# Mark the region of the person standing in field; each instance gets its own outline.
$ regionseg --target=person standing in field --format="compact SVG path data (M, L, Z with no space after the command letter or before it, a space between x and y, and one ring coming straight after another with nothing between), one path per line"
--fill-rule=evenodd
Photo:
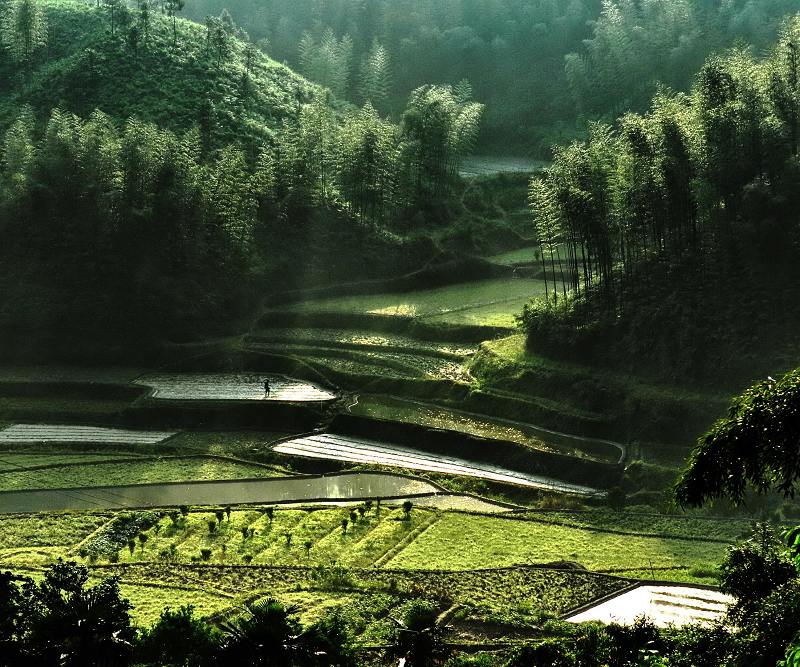
M270 397L271 391L269 380L266 377L264 380L264 397L266 398Z

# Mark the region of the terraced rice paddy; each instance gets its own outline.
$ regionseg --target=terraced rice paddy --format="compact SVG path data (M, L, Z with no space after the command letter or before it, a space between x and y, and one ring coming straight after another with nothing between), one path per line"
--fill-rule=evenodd
M18 471L22 469L39 468L53 466L71 465L85 463L99 463L115 461L136 461L139 455L131 454L112 455L101 453L75 453L65 452L57 454L37 454L0 451L0 473Z
M248 345L268 342L279 343L279 342L318 347L331 347L345 349L389 351L402 352L424 356L447 357L458 359L474 354L477 348L473 346L448 342L422 341L398 334L373 332L347 329L325 328L271 328L259 330L256 334L248 337Z
M67 462L62 465L45 469L18 469L0 473L0 491L12 491L28 489L63 489L104 487L122 485L205 480L230 480L267 477L274 477L279 473L269 467L198 457L171 457L155 460L119 462L110 461L88 462L71 464Z
M711 570L714 564L721 562L728 545L724 542L666 535L654 536L636 532L614 533L594 528L579 528L538 521L493 517L446 514L386 565L393 568L423 568L466 569L505 566L527 563L546 563L563 560L576 561L592 570L619 572L631 571L661 573L670 568L688 568L704 566ZM709 576L696 576L696 581L708 582Z
M461 361L448 358L439 358L432 356L382 350L357 350L301 344L277 343L250 345L250 349L267 349L271 352L276 352L289 355L299 356L312 363L317 361L330 368L346 372L374 374L377 370L381 375L408 378L423 377L437 379L447 378L457 382L466 380L466 376Z
M422 319L436 323L501 327L512 329L516 326L515 316L521 311L522 305L538 295L545 295L545 281L528 279L494 279L463 284L396 294L365 295L308 301L289 307L294 312L371 314L389 317L401 317Z
M136 384L153 387L153 397L165 400L216 400L306 402L321 402L335 400L335 394L312 383L292 379L269 373L221 374L185 373L187 374L148 374L135 379ZM267 395L264 385L265 380L269 382L270 390Z
M177 434L172 431L142 431L112 428L72 425L30 424L15 424L0 431L0 444L51 443L81 443L147 445L157 444Z
M57 383L118 384L128 384L141 374L141 369L125 367L85 367L49 365L45 366L5 366L0 369L0 383L40 383L44 384Z
M609 623L631 624L644 615L660 627L674 625L678 627L693 623L710 624L717 620L725 613L727 606L733 602L733 598L718 591L678 586L657 585L659 586L640 586L574 615L568 616L565 620L574 623L597 621Z
M493 481L584 495L599 493L596 489L562 482L549 478L510 470L484 463L476 463L454 457L431 454L398 445L370 440L332 434L317 434L283 442L274 447L274 451L291 455L371 464L481 478Z
M609 462L617 462L626 451L622 445L608 441L565 434L522 422L486 416L424 402L383 395L360 395L358 402L348 409L350 413L378 419L425 425L434 428L450 430L477 436L513 442L537 449L562 453Z
M355 473L326 476L234 481L215 481L96 487L89 490L38 490L3 492L0 496L0 513L24 513L106 508L158 507L185 505L230 505L254 503L274 503L399 497L409 495L438 493L440 489L422 479L379 473Z

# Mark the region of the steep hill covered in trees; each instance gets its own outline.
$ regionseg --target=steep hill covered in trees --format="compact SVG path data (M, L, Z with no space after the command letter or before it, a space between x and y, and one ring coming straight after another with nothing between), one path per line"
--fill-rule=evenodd
M118 1L99 6L78 0L42 0L31 5L34 16L28 29L13 31L11 15L6 17L4 49L0 50L0 127L7 128L24 105L30 105L38 118L46 118L54 107L86 117L97 109L121 121L133 116L180 133L198 125L215 147L235 141L242 144L268 139L284 120L295 117L301 105L310 101L317 87L284 66L269 59L254 46L236 39L231 28L216 20L204 26L177 17L174 27L170 17L145 3L138 8Z
M673 379L686 377L720 386L737 386L797 365L798 289L800 160L800 17L786 24L777 46L762 59L743 49L707 60L697 76L691 94L661 94L646 115L628 114L621 118L616 129L596 124L587 143L577 143L558 151L554 165L531 184L531 205L542 249L542 268L550 282L550 302L529 308L522 318L532 349Z
M367 90L373 92L373 102L383 111L401 112L406 95L422 83L455 84L465 78L472 84L476 98L488 106L481 142L486 149L547 155L551 146L581 133L587 120L612 117L627 110L644 111L659 81L683 91L691 85L691 77L708 55L741 41L762 50L774 39L783 17L797 10L796 0L458 0L293 0L190 0L184 13L198 20L225 10L257 41L266 40L265 47L274 58L285 61L311 79L331 86L339 96L361 103ZM379 100L374 99L376 73L378 82Z
M5 129L0 166L0 328L5 350L75 348L75 343L112 342L130 350L147 344L234 331L266 294L306 286L379 277L417 269L439 253L428 232L432 223L446 222L458 187L458 165L474 143L484 106L471 100L468 87L423 86L412 92L399 124L383 120L368 101L361 109L340 104L329 93L259 53L224 16L199 25L176 18L180 3L166 2L157 16L152 3L107 2L97 6L64 0L10 0L2 18L0 123Z

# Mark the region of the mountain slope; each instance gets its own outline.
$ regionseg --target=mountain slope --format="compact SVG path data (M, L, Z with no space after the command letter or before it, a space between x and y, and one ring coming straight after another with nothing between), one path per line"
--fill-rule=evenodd
M41 0L40 5L48 22L48 44L34 54L28 67L13 61L7 51L0 58L0 129L10 125L22 105L29 104L38 116L46 116L56 107L85 116L98 108L120 121L133 116L179 132L204 123L214 126L214 145L268 138L286 118L294 116L302 103L308 102L318 87L253 48L249 53L246 44L227 33L223 50L207 39L207 27L183 19L177 20L177 39L174 46L172 19L153 11L147 40L142 35L138 14L131 14L129 26L115 25L112 36L109 10L73 0Z

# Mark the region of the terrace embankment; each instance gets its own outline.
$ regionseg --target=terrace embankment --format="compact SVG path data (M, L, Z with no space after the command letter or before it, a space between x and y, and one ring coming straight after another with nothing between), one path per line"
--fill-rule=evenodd
M432 428L417 424L394 422L340 414L335 417L329 429L331 433L394 443L427 453L442 456L455 456L464 460L483 463L508 470L594 488L607 489L620 484L623 469L621 465L579 458L542 450L508 441L480 437L460 432Z

